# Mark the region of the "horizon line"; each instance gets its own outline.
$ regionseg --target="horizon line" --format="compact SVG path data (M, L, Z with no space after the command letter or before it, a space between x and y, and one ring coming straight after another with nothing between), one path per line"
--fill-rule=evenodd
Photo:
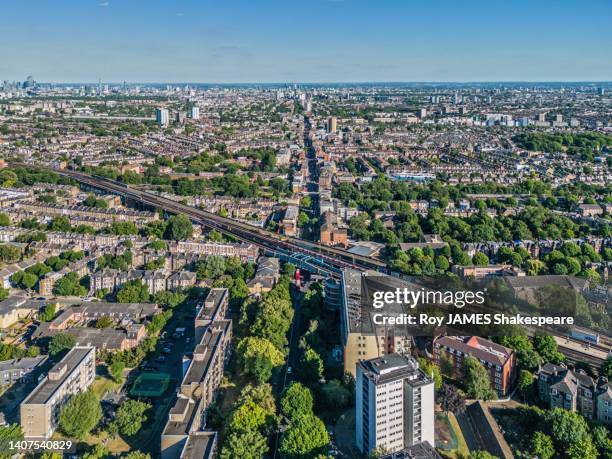
M157 81L120 80L118 81L111 80L73 81L63 81L59 80L49 81L37 81L38 84L134 84L185 84L208 85L279 85L302 84L314 85L337 84L504 84L521 84L553 83L558 84L569 83L574 84L578 83L593 84L612 84L612 80L525 80L358 80L352 81L348 80L328 81L250 81L240 82L218 81L198 81L179 80ZM15 81L26 81L25 80L12 80Z

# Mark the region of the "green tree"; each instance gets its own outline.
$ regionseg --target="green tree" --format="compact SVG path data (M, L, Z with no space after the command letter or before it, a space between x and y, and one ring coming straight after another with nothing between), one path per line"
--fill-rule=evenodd
M293 382L285 392L281 400L281 411L292 422L300 417L308 415L313 413L313 397L310 389L297 382Z
M53 337L50 341L48 350L50 355L54 357L59 356L69 350L73 348L76 344L75 339L72 335L64 332L60 332L53 336Z
M272 370L284 362L284 355L269 341L263 338L253 337L248 337L240 341L237 347L238 358L243 371L247 374L254 375L260 384L268 381L272 374Z
M50 303L45 306L43 310L39 315L39 320L45 322L49 322L55 318L56 311L57 305L54 303Z
M8 215L4 213L0 213L0 226L4 227L11 226L11 221Z
M143 283L139 278L135 280L129 281L123 284L117 293L117 301L123 303L145 303L149 301L150 297L147 285Z
M325 454L327 446L329 445L329 437L324 424L319 418L311 414L299 418L295 420L284 434L282 438L279 450L283 457L290 458L308 458L315 457L319 454Z
M54 294L60 296L82 296L87 294L87 289L81 284L77 274L73 272L70 272L57 281L54 286L53 291Z
M593 443L599 452L600 453L600 457L605 458L612 457L612 439L609 429L602 425L593 427L592 431Z
M476 252L473 257L472 260L473 264L482 266L490 264L489 263L489 258L484 253L480 252Z
M32 345L27 348L26 355L28 357L36 357L40 355L41 353L40 347L35 345Z
M323 376L324 365L321 357L313 348L307 348L300 362L301 371L301 375L306 382L315 383L319 381Z
M565 356L558 351L557 343L555 339L552 335L542 334L536 334L533 338L533 345L537 353L542 357L545 362L551 362L557 364L561 363L565 361Z
M493 455L486 451L482 450L477 450L479 451L474 451L469 453L469 459L499 459L498 457Z
M486 369L478 360L472 357L466 357L463 370L465 378L466 391L469 397L474 399L491 400L497 398L496 392L491 388L488 371Z
M237 404L244 404L247 400L251 400L266 411L271 416L275 415L276 411L276 403L275 398L272 392L272 385L265 383L256 385L248 384L241 392Z
M539 459L551 459L555 455L555 451L551 437L541 432L535 432L531 441L531 450L534 455Z
M132 451L128 453L122 456L121 455L122 459L151 459L151 456L147 453L143 453L139 451Z
M10 277L11 281L19 287L25 289L31 289L35 286L38 281L38 277L36 275L26 272L21 271L17 272Z
M89 451L84 454L82 459L102 459L106 457L110 454L108 449L103 445L98 443Z
M95 328L102 329L111 327L114 323L112 318L108 316L102 316L97 319L95 323Z
M215 255L211 255L206 258L206 260L197 263L196 272L198 279L210 279L215 278L221 276L225 272L226 268L226 262L224 258L220 256Z
M8 453L10 450L10 446L9 442L15 442L24 439L24 435L20 424L16 423L4 426L0 426L0 459L8 459L14 455Z
M107 232L109 232L112 234L120 236L123 235L138 235L138 229L136 225L132 222L113 222L109 228Z
M263 407L257 405L252 399L249 399L235 409L230 416L227 428L231 432L239 432L256 431L263 427L266 423L269 415Z
M123 376L123 371L125 368L125 364L122 360L118 359L113 359L109 367L109 372L113 378L116 383L121 383Z
M440 255L435 257L435 264L436 268L442 271L446 271L450 268L450 264L448 260L445 256Z
M90 390L73 395L61 409L59 416L59 424L64 433L70 436L78 439L82 439L97 426L102 417L102 410L100 402L96 395Z
M504 336L500 338L500 343L515 350L517 355L518 367L532 371L537 371L539 364L543 361L534 349L532 344L526 335L512 335L510 336Z
M187 239L191 237L193 233L193 226L191 220L187 216L183 215L177 215L170 217L167 221L166 228L164 234L166 239L178 241Z
M523 400L528 400L531 396L533 394L534 386L533 374L527 370L522 369L519 373L519 376L517 385L519 392L523 398Z
M63 457L64 456L60 453L56 452L44 452L40 457L40 459L62 459Z
M236 458L247 459L262 459L269 449L266 438L257 430L246 430L248 431L233 432L229 435L220 453L220 459L232 459Z
M557 407L556 407L546 413L545 418L546 423L549 425L551 436L558 451L567 451L576 445L582 444L586 439L590 440L589 430L586 421L580 414Z
M54 218L51 223L49 227L50 230L53 231L67 232L72 230L69 218L66 216L60 216Z
M166 242L163 240L158 239L153 241L148 244L148 247L156 251L166 250L168 246Z
M612 380L612 356L609 356L604 363L602 367L602 374L610 380Z
M296 266L292 263L291 263L288 262L283 265L283 274L284 274L290 277L294 277L296 270Z
M418 359L420 367L426 375L433 377L435 390L436 391L440 390L443 382L442 375L440 368L434 363L422 357Z
M136 400L128 400L121 404L116 413L115 418L120 434L127 436L133 436L142 428L142 424L147 420L146 412L151 406L150 404Z
M564 456L568 459L598 459L599 455L597 450L594 445L590 436L586 436L581 439L575 443L570 445L567 449Z

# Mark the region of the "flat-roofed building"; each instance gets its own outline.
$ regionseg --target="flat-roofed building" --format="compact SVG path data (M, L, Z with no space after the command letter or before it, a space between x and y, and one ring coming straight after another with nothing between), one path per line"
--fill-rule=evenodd
M357 446L362 453L367 454L378 449L390 453L401 451L423 442L434 443L434 381L419 368L419 364L414 358L395 354L359 362L357 366L356 389L356 438Z
M341 336L344 358L344 371L355 376L357 363L362 360L367 360L398 352L403 353L410 351L412 343L412 337L404 330L397 330L393 327L375 326L371 320L362 317L362 283L366 277L383 277L390 282L398 282L400 281L375 271L360 272L352 269L344 269L342 273L340 294Z
M198 312L194 323L196 342L192 357L184 373L177 399L170 411L168 420L161 436L161 459L173 459L210 458L215 457L217 437L215 432L205 430L205 412L214 399L222 379L224 366L229 355L232 332L232 321L224 319L227 310L229 298L228 290L223 288L213 288L209 293Z
M164 428L161 438L161 455L162 459L178 459L191 433L199 431L202 425L203 417L203 411L200 403L191 398L179 393L176 402L170 410L168 416L168 420Z
M207 459L216 457L217 445L217 433L213 431L198 431L190 434L181 452L180 459Z
M48 374L24 400L20 406L20 412L21 426L26 439L48 439L53 433L57 427L59 411L62 405L66 403L71 396L87 390L94 380L95 376L95 347L74 347L50 370Z
M196 342L200 342L207 327L208 327L215 321L219 321L224 319L226 314L229 302L229 296L228 289L224 288L211 288L208 294L197 314L195 321L195 338Z

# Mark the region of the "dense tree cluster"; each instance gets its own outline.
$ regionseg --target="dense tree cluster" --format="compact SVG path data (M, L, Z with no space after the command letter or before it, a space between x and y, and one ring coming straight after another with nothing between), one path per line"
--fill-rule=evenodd
M288 427L282 438L279 450L284 457L291 458L315 457L319 454L323 454L329 442L329 437L323 422L313 413L313 397L310 389L294 381L286 390L281 400L281 411L288 421Z
M572 133L557 133L530 132L518 134L512 139L518 147L533 151L542 151L548 153L552 153L565 152L573 156L578 155L585 161L593 161L596 156L601 155L603 148L612 146L612 136L596 132Z
M88 290L82 283L78 276L75 272L70 272L64 276L56 282L53 288L53 294L60 296L83 296L87 294Z
M132 266L133 256L132 252L129 250L125 250L123 254L117 255L107 254L103 255L96 260L97 267L100 269L108 268L113 269L124 271L128 271L131 266Z
M116 296L118 302L125 303L146 303L150 301L150 296L147 285L143 283L140 279L136 279L124 283L119 289Z
M102 410L100 401L92 391L88 390L71 396L67 403L61 407L59 414L59 424L63 432L67 435L74 438L82 439L97 426L102 417Z
M497 392L491 387L488 370L476 359L472 357L466 357L464 361L463 373L466 390L468 397L481 400L493 400L497 398Z
M225 433L225 439L219 456L223 459L232 459L237 457L249 459L261 459L269 450L267 438L277 423L276 410L276 405L271 386L267 384L260 384L256 386L247 385L242 391L235 407L226 422Z
M520 436L524 448L534 457L543 458L561 457L569 459L596 459L600 457L609 457L612 452L612 442L608 428L602 425L593 424L590 426L585 419L578 413L563 409L558 407L550 410L543 410L534 406L520 406L515 415L516 421L523 431L528 434Z
M107 209L108 207L108 202L105 200L101 198L97 198L95 194L89 194L86 199L83 200L81 204L84 206L92 207L102 209Z

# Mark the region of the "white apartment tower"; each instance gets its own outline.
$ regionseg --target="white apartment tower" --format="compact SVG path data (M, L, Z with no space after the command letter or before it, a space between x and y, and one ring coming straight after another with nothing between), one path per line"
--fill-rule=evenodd
M155 112L156 116L156 121L158 125L163 127L168 125L169 123L169 113L167 109L163 108L156 108Z
M381 449L389 453L396 452L423 442L434 445L434 381L423 373L415 359L397 354L391 354L369 360L358 362L356 381L356 439L358 448L362 453L367 454L374 450Z
M191 107L190 112L190 118L195 119L199 119L200 115L199 111L199 107L194 105L194 106Z

